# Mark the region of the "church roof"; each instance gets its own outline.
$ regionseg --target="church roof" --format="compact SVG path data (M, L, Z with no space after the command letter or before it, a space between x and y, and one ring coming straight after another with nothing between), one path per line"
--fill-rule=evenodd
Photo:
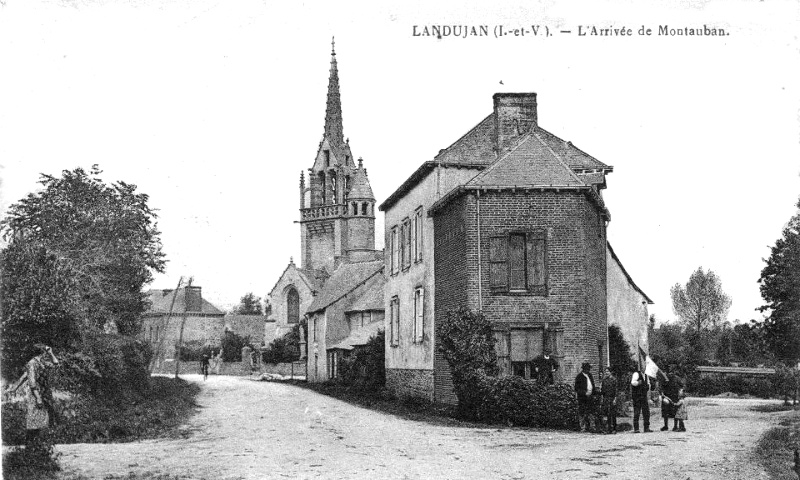
M359 167L354 172L350 190L348 194L348 198L353 199L370 199L374 200L374 196L368 179L366 170L361 165L361 161L359 158Z
M309 314L326 308L368 281L372 277L377 274L380 274L383 268L384 262L380 260L371 262L349 263L343 264L337 268L331 276L326 282L323 288L317 295L307 310Z
M325 270L318 270L307 268L295 268L298 272L308 284L311 290L320 291L324 285L326 280L329 276Z
M377 282L371 284L369 288L357 290L346 308L346 312L383 311L385 310L384 301L384 292L385 278L379 274Z

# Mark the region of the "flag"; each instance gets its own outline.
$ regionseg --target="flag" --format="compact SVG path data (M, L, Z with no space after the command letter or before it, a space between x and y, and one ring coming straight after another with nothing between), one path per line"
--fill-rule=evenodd
M645 374L652 378L656 378L660 370L654 361L648 356L646 356Z

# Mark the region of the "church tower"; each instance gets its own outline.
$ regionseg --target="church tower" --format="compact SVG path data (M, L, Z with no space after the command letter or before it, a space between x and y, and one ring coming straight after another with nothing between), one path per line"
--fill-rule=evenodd
M301 172L300 181L301 269L326 270L330 275L342 262L355 262L375 260L375 199L361 158L355 164L348 140L344 138L338 70L335 47L332 41L331 60L324 131L312 168L308 169L308 178Z

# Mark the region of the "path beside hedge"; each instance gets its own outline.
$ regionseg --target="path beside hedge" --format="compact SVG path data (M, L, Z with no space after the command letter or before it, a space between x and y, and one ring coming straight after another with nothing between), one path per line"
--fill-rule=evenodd
M122 477L132 474L170 474L182 479L338 478L497 478L501 479L546 478L690 478L694 479L767 478L748 454L761 433L772 424L770 414L752 412L748 408L761 400L693 399L686 433L619 434L611 436L509 428L481 428L434 425L403 419L354 406L305 389L279 383L255 382L244 378L211 376L205 384L196 374L183 377L204 384L197 401L204 408L184 427L193 433L187 440L153 440L124 444L58 445L65 478L74 478L79 474L87 478Z

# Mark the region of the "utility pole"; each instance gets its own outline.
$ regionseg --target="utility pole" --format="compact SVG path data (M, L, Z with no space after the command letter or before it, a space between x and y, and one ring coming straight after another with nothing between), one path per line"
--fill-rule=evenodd
M164 341L166 338L170 319L172 315L175 302L178 291L180 288L183 281L182 275L179 279L177 287L174 291L169 311L165 322L163 334L159 340L158 343L156 354L151 361L150 368L150 373L152 373L156 363L163 354L163 349Z
M176 347L176 359L175 374L174 378L177 379L179 378L180 364L180 356L184 329L186 318L186 311L184 311L181 322L178 341ZM190 277L187 284L187 288L191 286L193 281L193 277ZM185 304L188 309L188 299L185 298Z

